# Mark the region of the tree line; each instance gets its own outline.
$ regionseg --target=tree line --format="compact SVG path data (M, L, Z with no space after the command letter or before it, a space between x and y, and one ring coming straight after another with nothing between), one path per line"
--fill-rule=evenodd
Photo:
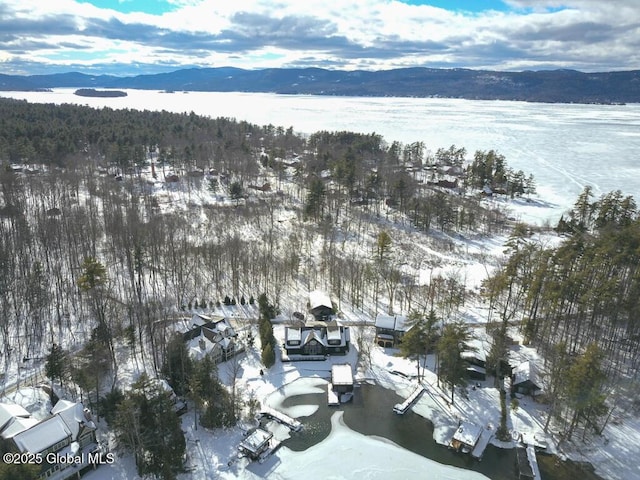
M547 360L547 390L551 398L552 412L561 422L565 436L569 439L580 424L588 431L601 430L607 402L614 405L623 395L635 395L619 385L635 385L640 361L640 326L637 315L640 289L640 219L634 198L615 190L595 200L591 187L585 187L571 210L558 223L557 230L563 238L559 246L549 248L532 239L530 230L524 225L517 226L510 237L504 263L485 283L485 294L495 318L490 323L495 345L502 345L508 322L517 322L527 342L537 347ZM495 351L494 358L504 358L504 351Z

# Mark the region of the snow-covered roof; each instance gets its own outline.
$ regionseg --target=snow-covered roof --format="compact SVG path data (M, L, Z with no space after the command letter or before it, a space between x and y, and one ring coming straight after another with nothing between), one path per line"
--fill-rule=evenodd
M468 360L475 359L484 362L486 362L486 354L483 350L479 350L477 351L465 351L461 352L460 357L466 360Z
M306 344L314 340L326 346L325 338L324 340L321 330L311 329L303 330L302 335L304 339L301 343Z
M459 426L454 435L452 440L456 440L466 445L471 447L475 446L482 433L482 427L469 422L462 422Z
M206 327L202 327L198 335L190 337L187 344L187 348L191 357L195 359L202 359L205 355L210 354L216 355L218 350L225 349L229 349L237 335L234 330L224 318L220 317L216 317L211 320L215 323L212 328Z
M332 303L329 296L325 293L318 290L316 290L309 293L309 297L310 309L314 309L320 307L324 307L333 308Z
M197 326L201 326L207 323L213 322L213 318L206 315L196 313L192 315L191 321L192 325Z
M55 415L56 414L63 411L73 407L76 405L80 405L78 403L69 401L64 399L60 399L54 406L51 410L51 413Z
M72 433L66 424L60 416L56 415L37 424L26 430L15 435L13 438L16 445L21 452L39 453L71 436Z
M405 316L397 315L378 314L376 318L375 325L376 328L405 332L408 330L407 325L407 319Z
M513 372L514 378L513 385L518 385L523 383L529 381L538 387L541 387L537 370L534 364L529 361L526 361L514 368Z
M68 427L72 435L72 440L76 440L80 431L80 427L84 425L90 428L95 428L95 424L85 416L85 410L83 404L79 402L72 402L65 400L59 400L51 411L52 414L60 416Z
M287 327L285 330L285 338L287 342L290 341L299 342L301 339L301 328Z
M303 327L305 328L289 327L285 327L285 344L289 346L294 346L305 345L314 340L325 346L329 345L329 339L332 347L338 345L337 341L340 341L339 345L343 345L350 340L349 329L333 324L326 328L320 327Z
M19 433L24 431L30 428L39 423L39 421L32 417L25 418L23 417L17 417L12 420L4 429L2 432L2 438L9 439L13 437Z
M333 364L331 371L331 383L334 385L353 385L354 381L353 376L351 365L347 364Z
M375 321L375 327L378 328L391 330L395 329L395 317L390 315L382 314L378 314Z
M10 404L0 403L0 432L15 418L20 418L18 417L26 418L30 416L30 414L25 408L20 405L16 404Z
M264 447L267 442L273 437L273 433L267 431L259 428L252 433L248 436L240 443L240 447L244 449L253 453L257 453L260 449Z
M341 340L342 338L342 334L340 328L337 324L334 324L327 327L327 339L330 341L337 340Z

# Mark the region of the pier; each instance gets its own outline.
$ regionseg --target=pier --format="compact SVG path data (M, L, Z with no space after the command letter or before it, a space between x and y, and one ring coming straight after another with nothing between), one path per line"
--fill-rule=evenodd
M261 411L261 415L266 416L275 420L282 424L286 425L293 431L300 431L302 428L302 424L298 421L279 411L267 406L264 406Z
M401 404L396 404L393 408L394 412L401 415L405 413L419 398L425 391L425 389L420 383L416 388L406 400Z

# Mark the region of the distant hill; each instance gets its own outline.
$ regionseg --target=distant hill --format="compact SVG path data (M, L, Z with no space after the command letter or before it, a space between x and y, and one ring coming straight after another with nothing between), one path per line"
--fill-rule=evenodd
M96 76L72 72L61 74L24 76L0 75L0 90L39 90L60 87L142 89L160 90L270 92L268 93L355 96L443 97L450 98L512 100L540 102L587 103L640 103L640 70L619 72L587 73L571 70L504 72L463 69L408 68L378 71L344 71L315 68L246 70L228 67L216 68L186 69L160 74L119 77L106 75Z

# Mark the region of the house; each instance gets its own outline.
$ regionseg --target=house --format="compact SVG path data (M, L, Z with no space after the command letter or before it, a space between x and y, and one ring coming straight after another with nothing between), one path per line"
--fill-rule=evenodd
M158 390L163 391L167 393L172 404L172 408L177 415L181 415L187 411L187 406L185 402L177 396L173 389L166 380L158 378L156 379L150 379L151 384L157 387Z
M336 321L307 324L303 327L289 326L285 328L285 336L284 349L289 357L293 355L323 356L335 354L345 354L349 351L350 337L350 333L349 328L338 324Z
M183 339L187 344L187 348L191 357L195 359L201 359L207 355L216 363L226 361L235 355L243 351L244 349L238 340L238 336L234 329L224 317L212 317L200 314L194 314L191 319L191 327L187 332L183 333Z
M327 294L318 290L316 290L309 293L309 311L317 321L328 321L335 313L331 300Z
M450 447L456 451L461 451L464 453L470 453L475 447L478 442L483 431L482 427L468 422L463 421L459 425L450 442Z
M483 347L473 345L474 349L461 352L461 357L466 363L466 371L468 379L486 381L486 353Z
M380 314L376 317L375 326L376 331L375 342L380 346L386 348L395 348L400 344L403 336L410 328L407 324L407 320L405 316Z
M511 378L511 389L512 393L535 396L542 393L542 385L537 367L530 361L526 361L514 368Z
M16 405L0 404L0 433L3 449L8 452L32 454L42 458L40 474L38 478L60 480L77 477L100 462L101 451L96 439L96 427L89 412L82 403L59 400L50 411L50 417L40 421L32 417L23 407Z
M238 446L240 453L247 456L252 460L259 460L263 456L267 454L270 448L273 437L273 433L260 428L257 428L247 436Z

